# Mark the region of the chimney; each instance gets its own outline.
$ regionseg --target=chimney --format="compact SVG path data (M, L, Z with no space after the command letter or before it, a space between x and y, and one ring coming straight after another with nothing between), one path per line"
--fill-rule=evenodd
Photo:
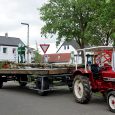
M5 37L8 38L8 33L5 33Z

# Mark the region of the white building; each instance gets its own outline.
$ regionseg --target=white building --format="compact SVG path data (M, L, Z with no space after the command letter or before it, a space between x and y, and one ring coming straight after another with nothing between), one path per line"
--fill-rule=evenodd
M80 47L79 46L76 42L77 41L73 40L68 42L66 40L58 49L56 53L69 53L74 52L74 54L76 54L76 50Z
M5 36L0 36L0 61L11 61L18 62L18 46L19 44L23 44L24 46L24 44L21 40L20 38L10 37L9 38L7 33L6 32ZM27 56L27 49L26 47L25 59ZM29 62L31 62L31 54L28 55L30 55L29 58L30 56Z
M76 57L77 59L76 55L77 57L77 51L75 50L79 49L79 45L77 44L75 40L72 40L68 42L66 41L59 47L56 53L71 53L71 57L74 57L74 62L76 62ZM79 58L80 62L81 64L81 60Z

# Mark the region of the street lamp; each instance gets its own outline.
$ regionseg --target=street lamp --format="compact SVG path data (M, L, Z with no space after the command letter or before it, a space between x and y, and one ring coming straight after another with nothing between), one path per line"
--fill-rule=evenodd
M27 27L27 63L29 63L29 24L27 23L20 23L23 25L27 25L28 29Z

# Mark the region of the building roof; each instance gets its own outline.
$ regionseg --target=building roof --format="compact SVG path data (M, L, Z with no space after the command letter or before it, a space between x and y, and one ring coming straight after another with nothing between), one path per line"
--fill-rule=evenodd
M71 54L69 53L59 53L57 54L47 54L49 64L50 63L59 63L70 62L71 56Z
M64 42L59 48L57 51L57 53L58 53L62 46L66 46L71 45L74 49L78 50L76 49L79 49L79 45L78 44L75 40L71 40L71 41L66 42L68 41L64 41Z
M73 39L70 41L64 41L64 42L58 49L56 53L58 53L62 46L66 46L70 45L76 50L80 49L80 47L78 43ZM85 48L89 48L89 45L85 45Z
M7 46L18 46L19 42L21 44L24 44L21 40L20 38L11 37L1 36L0 37L0 45Z

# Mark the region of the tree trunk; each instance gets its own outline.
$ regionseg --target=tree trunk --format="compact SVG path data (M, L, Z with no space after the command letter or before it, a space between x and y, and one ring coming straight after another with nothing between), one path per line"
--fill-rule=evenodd
M105 41L105 46L108 46L109 44L109 36L110 36L108 32L106 35L107 37Z
M81 54L82 60L82 64L86 63L85 62L84 52L82 50ZM82 38L81 50L82 49L84 49L84 42Z

